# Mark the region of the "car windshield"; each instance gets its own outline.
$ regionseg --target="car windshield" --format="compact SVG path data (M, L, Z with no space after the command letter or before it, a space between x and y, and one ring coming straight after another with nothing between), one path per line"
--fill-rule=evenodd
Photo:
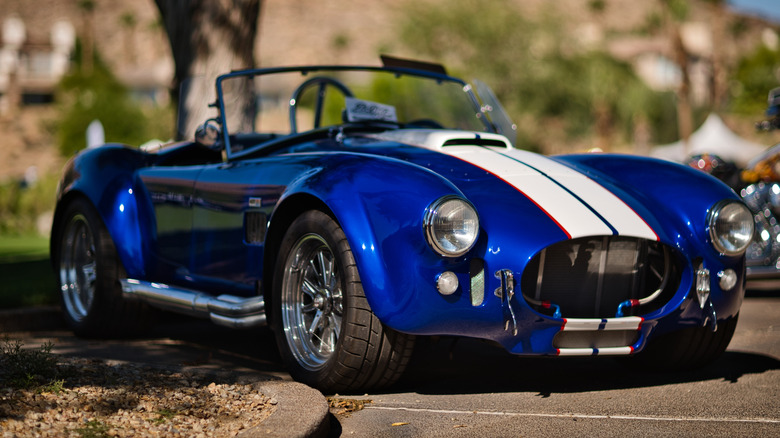
M344 68L328 67L301 69L270 69L224 75L217 82L222 127L229 154L240 152L236 138L249 135L265 136L270 140L289 135L343 124L397 127L458 129L480 131L491 131L491 125L486 123L477 101L469 86L459 80L438 74L420 75L406 71L351 67ZM231 152L231 138L234 144Z

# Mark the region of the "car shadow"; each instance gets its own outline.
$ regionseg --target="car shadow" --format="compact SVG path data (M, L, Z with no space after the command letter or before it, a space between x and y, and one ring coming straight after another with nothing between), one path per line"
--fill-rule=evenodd
M381 393L412 392L424 394L453 394L517 392L534 392L543 397L556 393L571 393L647 387L690 382L716 380L735 383L744 375L762 373L780 368L780 360L754 352L728 351L710 365L693 371L668 372L638 371L618 359L609 357L523 357L510 354L495 344L477 339L446 337L419 337L410 364L399 382ZM161 346L166 356L179 358L179 365L223 368L232 369L234 373L260 373L270 378L290 380L278 352L273 334L269 328L237 330L214 326L210 322L183 318L156 328L150 339L171 340L175 341ZM145 346L145 354L154 354L155 350Z
M403 379L387 392L412 392L438 395L480 393L533 392L544 398L554 393L572 393L658 386L679 383L714 380L736 383L742 376L780 369L780 361L773 357L750 352L728 351L710 365L693 371L669 372L636 371L619 359L605 357L522 357L509 354L499 347L480 340L447 338L423 338L419 344Z
M230 376L241 381L245 377L252 380L291 380L280 358L272 332L267 328L258 328L239 330L216 326L210 322L185 316L166 313L160 321L142 333L116 338L97 339L81 338L62 328L29 332L25 341L33 345L47 341L52 343L54 353L66 356L98 359L111 361L140 363L151 366L182 371L189 370Z
M605 357L523 357L510 354L496 344L475 339L443 337L418 337L416 348L406 371L398 383L378 393L462 394L481 393L533 392L544 398L555 393L572 393L658 386L679 383L716 380L735 383L744 375L762 373L780 368L780 359L752 352L728 351L712 364L698 370L679 372L652 372L635 370L615 358ZM166 315L166 319L142 337L110 340L85 340L69 335L55 343L59 354L143 363L177 369L195 368L257 379L291 380L279 355L273 333L267 327L244 330L237 330L216 326L207 321L176 315Z

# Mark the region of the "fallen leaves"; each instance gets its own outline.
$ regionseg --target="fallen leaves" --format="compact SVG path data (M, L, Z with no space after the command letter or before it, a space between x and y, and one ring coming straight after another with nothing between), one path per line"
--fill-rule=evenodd
M335 396L333 397L327 397L328 405L332 413L336 415L347 416L353 412L358 411L363 409L365 404L372 403L372 400L350 399L342 398Z

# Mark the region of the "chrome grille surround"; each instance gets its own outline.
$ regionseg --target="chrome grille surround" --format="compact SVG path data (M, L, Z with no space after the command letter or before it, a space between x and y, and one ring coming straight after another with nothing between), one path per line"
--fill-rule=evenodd
M551 304L560 308L559 318L609 318L645 314L659 308L671 298L680 284L680 269L674 259L674 251L662 243L644 239L621 236L594 236L559 242L544 249L531 260L522 275L521 290L526 303L540 313L552 316ZM625 309L627 303L632 303Z

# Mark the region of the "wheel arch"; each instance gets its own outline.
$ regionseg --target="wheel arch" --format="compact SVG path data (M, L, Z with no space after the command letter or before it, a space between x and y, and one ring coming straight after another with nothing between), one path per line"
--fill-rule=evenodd
M94 209L111 237L123 266L130 276L141 277L145 274L146 247L148 243L146 225L144 221L144 194L137 188L136 171L149 163L142 152L122 145L112 144L84 151L69 161L64 172L59 185L50 241L50 252L54 257L63 214L75 199L83 199Z
M296 193L284 199L276 208L271 218L264 247L263 270L263 295L266 309L271 309L273 305L274 272L278 257L278 253L284 236L294 220L303 213L310 210L318 210L330 215L338 224L338 220L324 201L309 193ZM272 312L267 312L268 321L271 326Z

